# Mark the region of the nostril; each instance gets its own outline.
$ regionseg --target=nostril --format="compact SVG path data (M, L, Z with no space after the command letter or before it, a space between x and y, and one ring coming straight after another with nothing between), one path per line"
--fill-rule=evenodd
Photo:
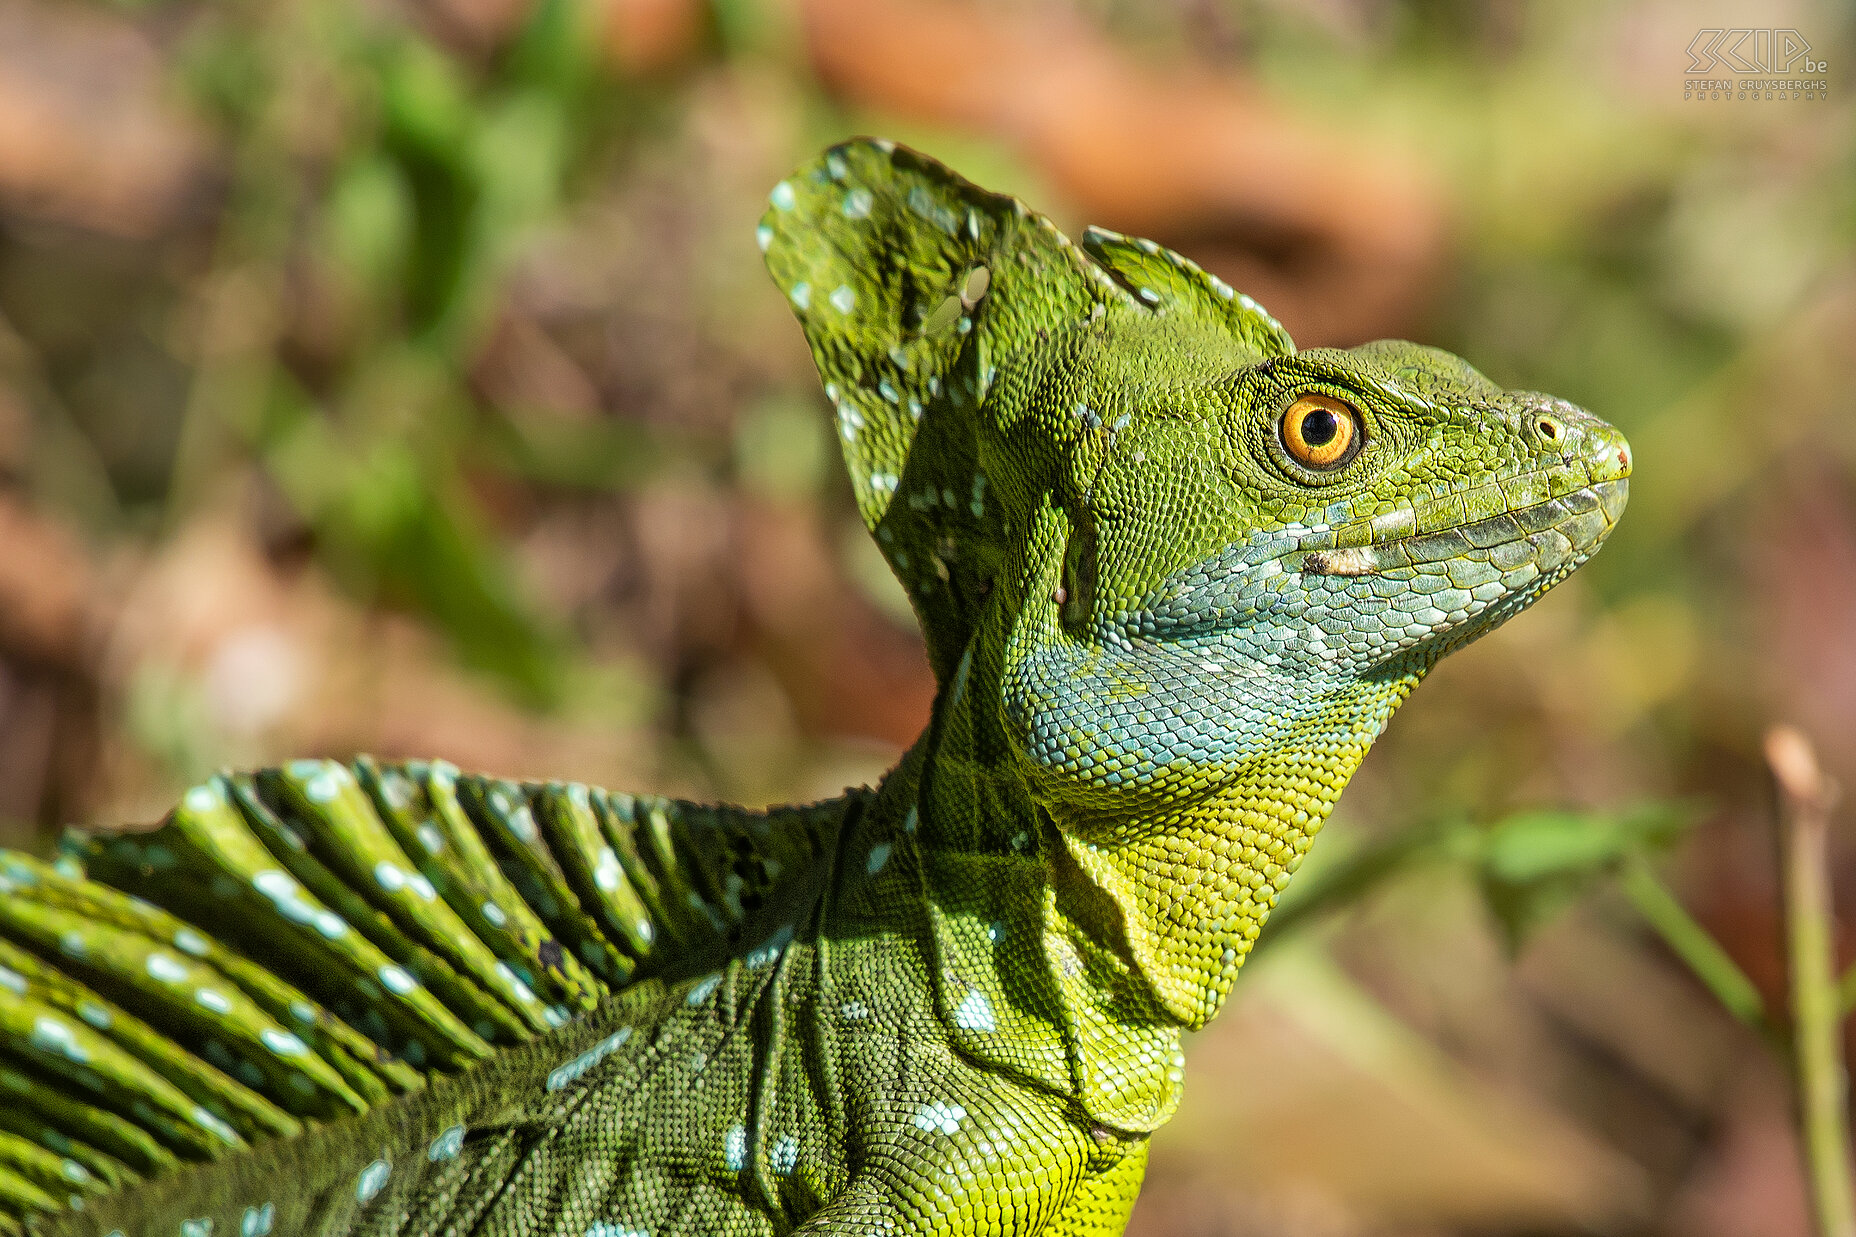
M1543 416L1536 422L1536 430L1540 437L1549 442L1557 442L1562 436L1564 431L1559 422L1552 418Z

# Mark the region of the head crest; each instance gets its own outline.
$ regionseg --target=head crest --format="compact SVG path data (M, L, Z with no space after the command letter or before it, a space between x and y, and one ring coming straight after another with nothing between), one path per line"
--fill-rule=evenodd
M829 149L776 186L757 235L769 269L805 329L827 395L860 512L920 615L937 675L945 682L966 644L1004 543L997 509L978 458L979 411L998 372L1043 338L1108 311L1189 315L1231 332L1260 355L1293 352L1287 333L1249 299L1162 246L1092 229L1079 249L1050 222L1012 198L980 189L933 160L883 140L857 139Z

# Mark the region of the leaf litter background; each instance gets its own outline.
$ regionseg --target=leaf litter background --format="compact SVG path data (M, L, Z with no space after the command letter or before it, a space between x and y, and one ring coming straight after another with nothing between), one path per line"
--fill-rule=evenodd
M1135 1232L1316 1237L1618 1233L1778 1237L1806 1230L1784 1078L1631 916L1606 873L1639 843L1766 994L1784 1002L1760 733L1777 720L1804 726L1843 783L1856 783L1856 419L1856 159L1851 16L1842 6L1414 0L1036 0L971 7L925 0L0 0L0 842L45 847L59 823L154 819L181 786L214 767L353 750L751 803L820 797L880 775L923 722L932 689L911 620L854 518L807 355L750 239L766 188L816 147L856 131L897 136L1076 225L1094 221L1175 244L1273 308L1305 346L1402 334L1458 350L1503 384L1553 390L1622 425L1640 462L1629 517L1605 554L1526 617L1445 664L1401 715L1349 793L1297 889L1380 852L1384 870L1288 913L1222 1018L1193 1044L1186 1108L1159 1138ZM1700 27L1792 26L1830 63L1828 99L1685 102L1686 48Z

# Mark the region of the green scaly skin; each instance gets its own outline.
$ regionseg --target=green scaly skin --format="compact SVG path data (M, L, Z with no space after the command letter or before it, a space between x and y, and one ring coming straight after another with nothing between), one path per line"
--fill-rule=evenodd
M152 834L75 838L57 867L9 855L0 869L0 1234L353 1234L614 1237L695 1233L1119 1233L1143 1173L1147 1135L1174 1111L1183 1077L1179 1035L1215 1014L1271 908L1369 745L1434 660L1518 612L1595 551L1622 510L1630 461L1619 433L1559 399L1500 390L1453 355L1402 342L1303 352L1250 300L1158 245L1091 230L1079 248L1025 208L892 144L860 140L830 150L777 187L759 235L771 273L802 321L832 405L860 510L919 612L940 690L929 729L879 789L769 815L461 776L444 765L305 762L203 784ZM1284 439L1285 408L1314 393L1354 410L1364 447L1328 472L1300 465Z

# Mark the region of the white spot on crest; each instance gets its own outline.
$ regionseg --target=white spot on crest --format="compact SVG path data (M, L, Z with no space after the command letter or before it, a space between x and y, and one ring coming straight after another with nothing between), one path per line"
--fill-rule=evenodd
M302 1040L293 1034L272 1028L267 1028L260 1033L261 1042L275 1054L286 1057L302 1055L307 1051L307 1046Z
M856 305L856 292L847 285L840 285L830 295L829 299L834 308L843 314L849 314Z
M939 1132L950 1136L959 1130L961 1121L968 1115L961 1105L935 1102L920 1106L912 1119L916 1127L926 1132Z
M196 1105L189 1114L194 1123L211 1132L229 1145L239 1146L242 1141L232 1127L204 1107Z
M619 886L622 874L622 870L616 854L611 847L607 846L601 849L594 873L594 880L599 889L609 892L616 890Z
M70 1027L57 1019L41 1014L35 1019L29 1042L44 1050L55 1052L76 1063L86 1063L89 1059L89 1053L76 1039Z
M686 1004L692 1007L699 1006L708 1000L721 984L721 974L713 974L704 978L691 989L686 998Z
M737 1124L730 1127L724 1135L724 1162L729 1171L740 1172L746 1164L747 1138L745 1127Z
M756 241L761 252L765 253L769 250L774 238L774 231L769 225L761 224L756 228Z
M499 961L495 964L494 972L514 993L524 1003L536 1003L538 999L530 987L504 962Z
M376 1159L362 1171L356 1182L355 1193L358 1202L367 1203L377 1196L387 1183L391 1173L391 1164L383 1159Z
M810 297L810 288L808 283L803 280L794 284L789 292L789 296L795 305L801 309L809 309Z
M787 1175L793 1172L797 1164L799 1147L796 1138L790 1135L783 1135L775 1142L769 1153L769 1166L776 1175Z
M629 1040L631 1033L631 1027L624 1027L594 1045L591 1049L551 1072L544 1086L549 1093L556 1092L576 1081Z
M774 187L769 196L771 204L782 211L792 210L796 204L796 195L790 183L786 181L781 181Z
M965 693L970 674L973 650L970 644L957 667L949 695L949 707L957 707ZM952 506L951 493L949 505Z
M849 218L860 219L868 217L873 207L873 196L870 190L860 187L851 190L845 197L842 209L844 215Z
M264 1237L271 1232L275 1217L274 1204L267 1202L260 1206L247 1207L242 1216L240 1224L240 1237Z
M413 800L412 791L405 779L396 774L388 774L382 778L380 783L382 795L390 807L396 810L403 810L410 806Z
M390 991L403 996L415 990L419 985L412 975L397 965L388 964L380 967L376 974L382 984Z
M981 1032L994 1032L997 1028L997 1020L990 1000L986 993L977 988L970 988L952 1015L955 1025L965 1030Z
M257 890L273 900L294 896L296 892L296 885L293 879L281 871L273 869L260 871L252 877L252 883Z
M437 1135L428 1147L427 1156L429 1161L438 1162L454 1158L461 1153L466 1131L462 1125L452 1125Z
M166 983L184 983L190 975L190 969L171 955L158 951L149 955L145 963L145 969L150 976Z
M866 866L867 873L874 876L880 872L886 864L891 852L891 846L887 843L880 843L872 848L867 859Z
M779 958L793 937L793 928L789 925L781 928L773 937L744 957L745 965L751 969L757 969L770 964Z

